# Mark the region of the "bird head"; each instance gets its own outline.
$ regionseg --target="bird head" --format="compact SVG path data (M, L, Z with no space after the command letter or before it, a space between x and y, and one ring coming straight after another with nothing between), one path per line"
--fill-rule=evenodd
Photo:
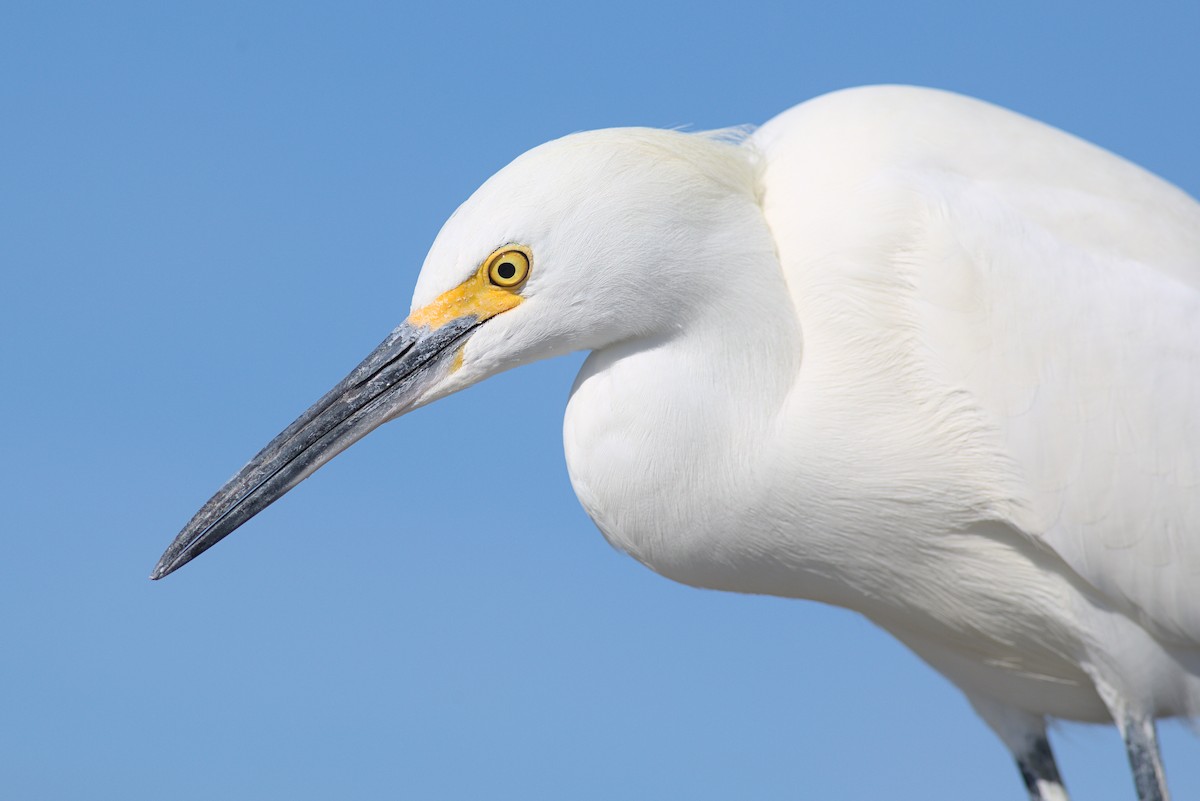
M579 350L593 350L640 337L671 336L728 288L740 262L748 257L743 220L758 215L756 161L749 147L709 135L650 129L613 129L571 135L528 151L483 184L445 223L424 261L407 318L344 379L273 440L203 506L164 553L150 578L162 578L202 553L378 425L510 368L535 360Z

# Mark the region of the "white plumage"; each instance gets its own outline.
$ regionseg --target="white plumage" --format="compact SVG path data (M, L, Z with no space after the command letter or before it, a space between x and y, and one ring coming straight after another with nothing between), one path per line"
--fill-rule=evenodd
M610 542L669 578L703 587L813 599L856 609L892 633L958 686L1015 753L1032 797L1065 798L1045 737L1045 717L1118 722L1127 741L1141 798L1165 798L1152 719L1200 712L1200 243L1200 205L1172 186L1115 156L1047 126L978 101L928 89L875 87L840 92L799 105L743 138L626 128L573 135L529 151L483 185L443 227L423 267L409 319L391 339L418 345L462 320L467 331L437 345L435 359L379 392L276 487L261 489L298 457L270 462L312 423L304 417L254 461L185 529L154 575L161 576L199 553L377 424L515 365L570 351L591 350L571 395L563 428L567 461L578 498ZM529 277L511 296L465 294L492 254L515 245L532 254ZM405 355L377 352L328 397L344 397Z

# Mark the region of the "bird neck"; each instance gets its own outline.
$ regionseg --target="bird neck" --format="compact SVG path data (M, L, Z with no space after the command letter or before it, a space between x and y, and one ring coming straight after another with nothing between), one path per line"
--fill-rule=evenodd
M585 362L573 388L564 424L564 443L570 477L582 504L609 541L663 575L691 584L718 587L729 578L721 574L736 559L737 538L727 535L745 525L747 508L761 491L757 477L777 430L779 414L794 384L800 361L801 338L795 311L774 255L741 267L737 282L715 303L693 312L673 333L634 340L594 351Z

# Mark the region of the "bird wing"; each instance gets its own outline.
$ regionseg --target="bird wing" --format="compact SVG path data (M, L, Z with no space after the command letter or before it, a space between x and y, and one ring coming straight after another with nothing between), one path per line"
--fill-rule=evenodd
M764 155L764 205L808 342L807 312L815 319L835 305L871 300L861 287L891 286L900 298L880 324L903 324L913 332L905 359L914 356L947 392L967 395L1015 480L1013 526L1055 551L1074 571L1158 636L1181 644L1200 645L1200 205L1182 191L1100 148L1023 116L950 93L906 87L872 87L827 95L786 112L757 131L754 142ZM828 290L840 270L839 295Z

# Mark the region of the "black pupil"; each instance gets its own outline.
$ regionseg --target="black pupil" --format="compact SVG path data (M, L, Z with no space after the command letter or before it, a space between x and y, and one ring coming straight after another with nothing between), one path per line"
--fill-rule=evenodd
M505 261L498 265L497 270L498 276L505 280L511 280L516 275L517 271L516 267L513 263Z

